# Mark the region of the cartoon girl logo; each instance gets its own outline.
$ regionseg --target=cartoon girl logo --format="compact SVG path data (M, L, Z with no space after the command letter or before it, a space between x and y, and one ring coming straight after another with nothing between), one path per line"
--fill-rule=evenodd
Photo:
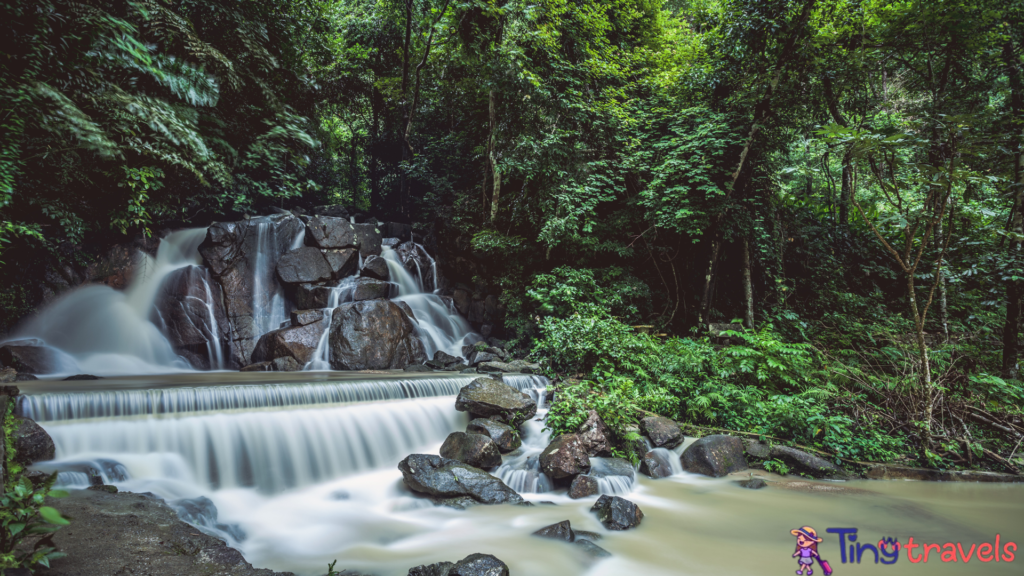
M798 566L797 575L804 575L806 569L806 575L809 576L813 575L813 564L815 559L817 559L825 575L830 576L833 572L827 561L822 560L818 552L817 547L818 543L822 542L822 538L818 537L815 530L812 527L804 526L798 529L791 530L791 534L797 537L796 550L792 556L798 559Z

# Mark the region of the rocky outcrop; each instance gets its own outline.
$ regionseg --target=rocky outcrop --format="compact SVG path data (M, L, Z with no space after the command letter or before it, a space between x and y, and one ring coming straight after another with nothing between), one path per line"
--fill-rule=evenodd
M644 516L639 507L630 501L617 496L602 495L590 510L597 514L598 519L607 529L621 531L639 526Z
M433 359L427 362L427 364L436 369L441 370L446 370L458 364L462 364L462 359L458 357L449 354L443 351L439 350L436 351Z
M276 266L280 257L291 250L304 233L305 225L291 214L276 214L271 216L247 219L237 222L214 223L209 227L206 238L199 247L204 263L221 286L225 311L230 327L231 356L235 364L241 366L247 364L259 335L253 309L269 310L277 289ZM302 308L315 308L315 306L302 306ZM260 302L253 301L258 295Z
M679 425L669 418L658 416L649 416L644 418L640 422L640 429L650 440L654 447L658 447L673 448L679 446L683 440L683 435Z
M771 458L771 447L768 443L750 439L743 440L745 453L753 458L757 460L766 460Z
M713 477L720 477L735 471L746 469L747 466L743 451L743 445L740 439L732 436L724 435L712 435L701 438L689 446L683 453L681 461L684 470Z
M329 336L332 368L336 370L377 370L402 368L410 364L423 364L426 360L426 354L421 341L414 334L414 324L401 307L386 299L344 304L334 311Z
M292 326L304 326L321 322L325 319L325 315L323 309L309 309L305 310L296 310L290 313L290 317Z
M514 427L518 426L535 415L537 408L536 403L529 395L491 378L478 378L460 390L456 402L456 410L468 412L475 417L489 418L494 417Z
M549 477L557 482L568 483L574 477L580 474L586 474L590 469L591 465L590 460L584 447L578 436L574 434L565 434L555 437L540 455L541 470Z
M336 280L350 276L355 273L358 267L358 249L350 248L352 249L328 250L323 250L323 255L327 263L331 270L331 275L332 279Z
M573 499L578 499L599 494L599 486L596 478L586 474L580 474L573 479L568 492L568 496Z
M462 432L453 432L446 438L439 451L441 457L461 462L479 468L492 468L500 465L502 461L498 447L487 436Z
M387 282L390 280L390 274L386 260L379 256L371 255L366 259L360 272L361 276L367 277Z
M161 286L155 300L152 320L161 330L177 353L188 359L193 368L205 370L217 368L219 363L223 363L225 368L235 367L230 358L218 358L219 352L229 349L230 329L220 295L220 288L213 280L205 267L189 266L175 271L168 275Z
M587 419L580 427L577 434L586 451L589 456L610 456L611 439L611 432L595 410L590 410Z
M355 224L355 229L357 245L361 256L365 259L371 256L380 256L382 252L382 235L376 224L372 223L367 223L363 224Z
M252 354L251 363L269 362L279 358L291 357L301 366L309 362L319 343L324 328L322 321L305 325L293 326L272 331L262 336L259 340Z
M33 420L19 416L13 416L17 425L13 434L15 454L15 461L25 467L35 463L55 459L55 444L47 432Z
M482 435L490 439L501 453L507 453L518 449L522 443L520 438L513 427L498 421L483 418L479 418L471 421L467 426L466 433Z
M318 215L309 219L306 224L306 242L311 246L315 246L324 249L358 248L356 225L343 218Z
M399 469L402 473L405 484L413 491L429 496L442 504L451 499L469 499L478 504L522 504L523 498L497 478L478 468L453 460L431 455L415 454L407 457L399 463Z
M830 462L819 457L788 446L773 446L771 450L771 458L779 460L786 464L789 468L793 472L817 478L837 478L845 476L843 472Z

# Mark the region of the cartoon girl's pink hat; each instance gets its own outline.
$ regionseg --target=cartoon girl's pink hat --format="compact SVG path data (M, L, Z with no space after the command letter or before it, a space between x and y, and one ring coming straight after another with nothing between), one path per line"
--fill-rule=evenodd
M803 535L814 541L818 543L822 542L822 538L817 537L816 531L812 527L804 526L798 529L791 530L791 534L795 536Z

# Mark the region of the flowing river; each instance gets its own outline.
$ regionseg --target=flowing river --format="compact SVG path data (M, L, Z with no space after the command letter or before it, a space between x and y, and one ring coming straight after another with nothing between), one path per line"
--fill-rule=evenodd
M338 567L383 576L405 576L410 567L445 560L454 561L476 552L495 554L520 576L611 575L793 574L796 567L792 529L810 524L826 539L818 549L837 574L899 573L942 574L1020 574L1024 559L996 562L944 562L934 550L927 562L910 563L904 550L895 565L876 564L869 551L859 564L841 560L837 536L824 533L827 528L858 528L861 543L875 543L883 537L964 546L995 541L1024 544L1024 485L879 481L832 483L791 482L759 471L765 478L783 481L758 491L740 488L732 478L712 479L682 472L662 480L610 475L600 484L604 492L616 492L637 503L646 515L640 528L623 532L606 531L589 510L596 497L571 501L562 490L548 491L550 483L535 469L535 456L547 441L541 421L526 423L523 448L507 456L497 473L538 506L478 506L463 511L435 506L405 489L396 464L409 453L435 453L448 433L465 428L467 416L454 410L455 393L474 376L445 374L366 373L220 373L66 382L25 383L19 411L38 420L55 439L58 460L38 466L45 470L61 470L61 482L72 487L87 484L90 470L123 490L155 493L177 507L205 496L217 507L217 519L199 513L185 519L235 545L254 566L294 572L301 576L321 576L329 562L338 559ZM575 529L598 532L612 557L596 562L569 544L530 536L535 529L567 519ZM541 399L546 380L538 376L506 376L506 382Z

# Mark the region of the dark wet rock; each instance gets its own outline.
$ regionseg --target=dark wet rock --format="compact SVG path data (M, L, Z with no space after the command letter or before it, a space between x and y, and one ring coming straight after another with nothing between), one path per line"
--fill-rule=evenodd
M739 486L744 488L756 490L766 487L767 483L762 478L752 477L752 478L741 480L737 482Z
M481 554L471 554L459 562L449 571L448 576L509 576L509 569L504 563L493 555Z
M501 422L483 418L479 418L471 421L467 426L467 433L482 435L488 437L494 444L501 453L507 453L518 449L522 443L520 438L513 427Z
M617 496L602 495L590 510L596 513L600 522L609 530L625 530L639 526L644 516L639 507L630 501Z
M218 348L227 350L230 337L230 328L221 297L221 290L205 267L188 266L169 273L155 297L151 319L161 330L177 353L187 357L194 368L206 370L218 368L216 355L210 352ZM234 367L229 361L227 367Z
M586 451L589 456L611 456L610 444L611 432L595 410L590 410L587 419L580 427L577 433Z
M817 478L833 478L845 476L843 472L830 462L819 457L788 446L773 446L771 450L771 458L780 460L788 466L791 472L802 474Z
M407 576L448 576L455 564L451 562L441 562L433 564L418 566L410 569Z
M22 340L8 343L0 347L0 365L12 368L20 373L39 374L49 374L61 371L63 363L59 353L53 349L45 346L40 341L32 340Z
M293 287L292 296L295 301L296 306L301 309L320 309L327 308L329 304L331 292L331 288L325 285L319 284L304 283Z
M397 304L386 300L367 301L343 304L334 311L329 338L332 368L336 370L398 369L413 364L422 364L427 359L422 343L415 335L413 322Z
M500 465L502 461L500 453L495 443L487 436L456 431L450 434L441 446L439 453L441 457L459 461L478 468L492 468Z
M198 248L205 264L220 285L229 327L230 356L228 364L232 366L243 366L247 364L260 335L253 307L255 297L259 295L262 301L255 304L261 309L269 309L276 292L276 266L281 256L291 250L294 243L304 233L305 225L293 215L279 214L233 222L214 223L208 229L206 238ZM256 277L258 259L265 263L260 279ZM256 285L268 288L256 292ZM303 306L299 308L317 308L325 306ZM261 227L264 232L261 245Z
M300 363L295 359L286 355L286 357L281 357L274 359L271 363L271 367L273 371L284 372L288 372L301 371L305 365Z
M17 377L15 381L17 382L28 381L34 381L39 379L35 376L27 373L18 373Z
M445 367L444 369L445 371L465 373L476 373L476 370L468 367L466 364L460 362Z
M604 537L600 533L589 531L574 529L577 539L586 539L595 542L600 540Z
M355 273L358 267L358 250L353 248L348 249L326 250L323 251L324 258L331 270L333 280L338 280L350 276Z
M536 414L537 407L535 401L527 394L522 392L494 379L481 377L461 389L456 400L456 410L468 412L475 417L481 417L488 418L496 416L502 421L514 427L531 418Z
M386 282L366 277L361 277L356 280L356 284L352 294L352 299L357 302L372 300L385 299L390 297L392 285Z
M640 472L651 478L656 479L668 477L672 475L672 470L670 462L666 461L663 455L650 450L644 456L640 464Z
M611 553L587 539L579 538L573 544L577 546L588 556L594 559L601 559L611 557Z
M428 365L420 364L414 364L403 367L403 371L408 372L416 372L427 373L432 372L435 370Z
M349 212L344 206L336 205L323 205L314 207L313 214L320 216L327 216L341 218L347 221L349 217Z
M622 476L630 478L632 480L635 476L635 470L630 462L623 458L603 458L591 461L592 466L589 475L598 478L605 478L615 476Z
M390 274L386 260L379 256L371 255L366 259L360 272L361 276L369 277L383 281L390 281Z
M44 429L31 419L19 416L13 416L17 425L13 435L15 454L15 461L25 467L38 462L52 460L55 456L55 446L53 440Z
M927 481L979 482L996 482L1017 483L1024 482L1024 475L971 470L955 471L915 468L896 465L883 464L872 466L865 475L870 479L888 480L901 479Z
M359 250L364 259L372 255L380 256L382 252L382 235L376 224L370 223L364 224L355 224L355 232Z
M745 439L743 442L746 454L758 460L766 460L771 458L771 447L767 442L763 442L751 439Z
M205 534L178 518L177 513L162 500L145 495L126 492L110 493L105 491L75 490L70 496L57 500L48 500L46 504L58 508L64 516L72 518L72 525L54 533L53 542L67 556L51 562L51 567L45 571L48 576L124 575L169 576L215 575L220 576L291 576L290 573L279 573L264 569L254 569L237 550L226 546L221 539Z
M253 351L251 359L253 363L268 361L284 357L291 357L302 366L309 362L319 343L324 328L323 323L319 322L302 326L293 326L271 331L261 337Z
M567 482L572 478L580 474L585 474L590 471L591 463L585 448L577 435L573 434L565 434L555 437L540 455L541 470L552 480Z
M683 440L683 435L679 425L669 418L658 416L650 416L643 418L640 422L640 429L650 440L654 447L674 448L680 445Z
M689 446L683 453L681 459L683 469L687 471L714 477L720 477L736 471L746 469L747 465L743 453L743 445L740 439L732 436L724 435L711 435L699 439Z
M277 276L285 284L294 284L324 282L333 279L333 272L319 248L304 246L287 253L280 257L277 264Z
M448 367L462 362L462 358L454 356L443 351L440 350L436 351L432 361L446 369Z
M459 371L462 374L476 374L478 373L476 369L474 368L465 367Z
M243 372L252 372L271 371L274 369L273 362L268 361L254 363L243 367L238 371Z
M306 310L294 310L290 315L292 326L304 326L317 323L323 321L325 317L324 311L321 309L310 309Z
M506 373L539 373L541 369L540 365L535 363L531 363L521 360L515 360L511 362L505 362L493 361L480 363L477 369L488 371L498 371Z
M213 502L206 497L201 496L194 498L186 498L170 501L170 505L182 520L197 527L205 533L215 535L220 531L229 534L237 541L243 541L246 537L245 532L238 526L225 524L218 521L218 511Z
M356 227L346 219L324 215L311 217L306 224L306 240L310 245L325 249L358 248Z
M483 351L473 351L468 358L468 363L472 366L476 366L500 360L499 356L495 354Z
M437 498L445 499L454 498L469 498L480 504L519 504L523 502L522 497L497 478L478 468L453 460L431 455L415 454L407 457L398 465L406 485L413 491Z
M586 474L580 474L573 479L568 492L568 496L573 499L579 499L599 494L599 486L596 478Z
M63 379L65 381L85 381L98 380L103 378L94 375L88 374L77 374L75 375L69 376Z
M559 540L571 543L575 541L576 537L569 520L565 520L558 523L547 526L533 532L532 535L550 539Z

